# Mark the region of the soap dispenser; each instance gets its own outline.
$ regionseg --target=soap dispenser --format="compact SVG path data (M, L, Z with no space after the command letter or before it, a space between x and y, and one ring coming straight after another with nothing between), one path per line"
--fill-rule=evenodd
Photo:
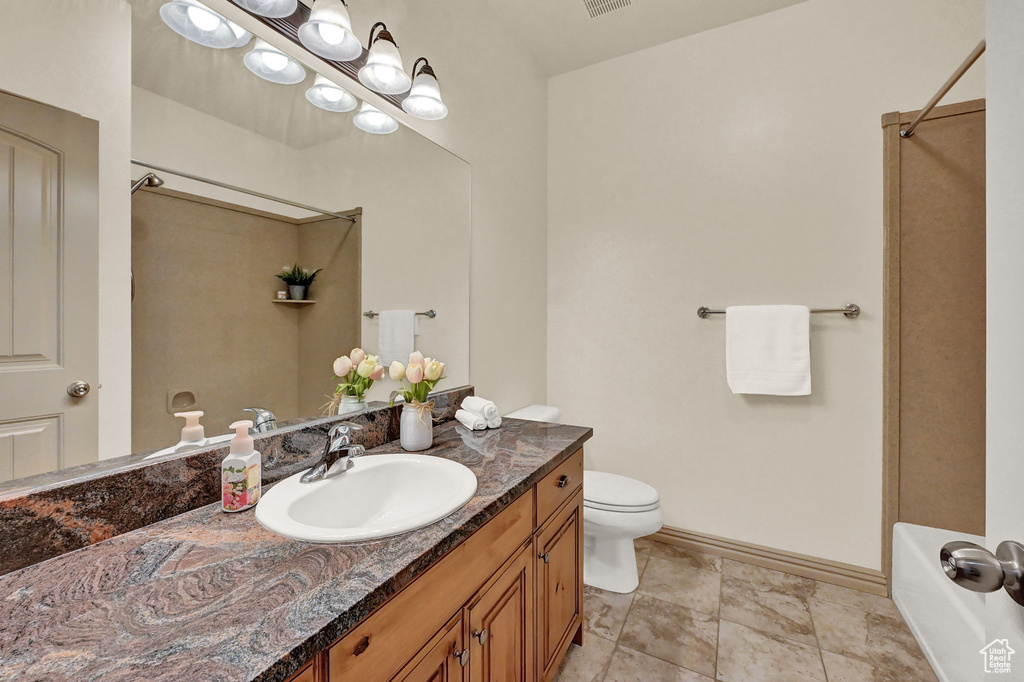
M248 509L256 505L261 495L261 454L254 450L254 442L249 432L254 423L249 420L240 420L229 425L236 433L230 444L229 456L222 461L222 509L227 512L236 512Z
M200 424L199 420L205 413L201 411L190 411L174 413L174 417L184 418L186 422L181 432L181 439L173 448L172 452L180 452L197 448L206 445L208 441L205 436L204 427Z

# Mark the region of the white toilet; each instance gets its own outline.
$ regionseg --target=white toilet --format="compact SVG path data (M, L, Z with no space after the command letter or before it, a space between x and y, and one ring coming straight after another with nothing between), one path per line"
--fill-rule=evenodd
M664 519L657 490L646 484L627 477L596 471L585 471L583 488L584 498L584 583L603 590L620 593L629 593L636 589L639 581L633 540L654 533L661 529ZM559 408L542 405L531 405L505 416L514 418L547 422L557 422L561 414Z

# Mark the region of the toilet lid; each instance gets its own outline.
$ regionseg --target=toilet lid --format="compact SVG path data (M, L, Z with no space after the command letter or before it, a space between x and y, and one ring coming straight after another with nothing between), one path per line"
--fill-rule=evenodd
M660 503L658 493L653 487L631 478L603 472L584 471L584 507L621 512L635 512L648 511L659 508Z

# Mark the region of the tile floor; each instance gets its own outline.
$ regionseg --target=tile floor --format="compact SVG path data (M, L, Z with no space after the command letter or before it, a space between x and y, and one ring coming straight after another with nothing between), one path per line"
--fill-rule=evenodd
M572 646L555 681L560 682L802 682L938 682L892 600L784 573L641 539L636 542L641 581L635 594L621 595L586 587L584 647Z

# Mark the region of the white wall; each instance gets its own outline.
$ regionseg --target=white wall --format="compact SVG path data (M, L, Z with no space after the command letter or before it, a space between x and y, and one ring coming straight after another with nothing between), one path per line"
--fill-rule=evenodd
M1002 540L1024 541L1024 459L1021 448L1024 441L1024 400L1020 389L1024 379L1024 356L1021 352L1021 340L1024 336L1024 312L1019 304L1024 290L1024 230L1020 221L1024 211L1024 128L1020 125L1024 111L1024 5L1017 0L987 0L987 16L987 238L987 435L986 536L992 551ZM987 641L1006 637L1019 653L1024 642L1024 611L1001 591L987 596ZM1022 663L1018 659L1011 661L1020 679Z
M131 98L130 89L131 57L131 9L124 0L92 0L88 2L3 0L0 4L0 64L0 89L83 115L99 122L99 320L99 444L100 452L130 453L130 437L125 425L131 406L130 286L130 235L129 170Z
M882 309L882 113L920 108L984 35L983 0L815 0L553 78L549 87L548 400L564 409L565 420L595 427L587 465L648 481L661 491L667 525L878 569L880 565ZM724 379L724 319L697 319L697 307L765 303L793 303L832 307L850 302L863 307L860 319L817 315L812 320L813 395L804 399L731 395ZM947 98L946 103L984 96L984 62L979 62Z

